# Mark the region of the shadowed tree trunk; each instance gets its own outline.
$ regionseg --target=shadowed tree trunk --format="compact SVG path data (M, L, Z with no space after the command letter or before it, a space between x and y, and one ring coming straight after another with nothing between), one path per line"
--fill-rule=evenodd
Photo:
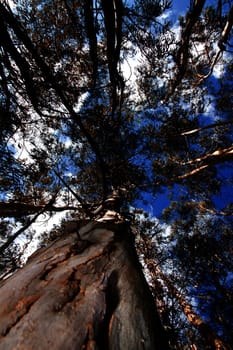
M163 350L168 349L161 324L153 304L153 300L142 272L133 244L133 237L128 226L125 222L114 223L97 221L82 223L74 221L67 225L65 234L45 248L40 249L30 257L26 265L12 276L0 284L0 350L19 349L42 349L77 349L104 349L129 350L146 349L150 350L159 349Z
M162 280L165 284L170 294L177 299L182 309L184 314L192 326L198 330L206 344L207 347L214 350L231 350L231 348L220 339L217 335L205 321L197 314L192 306L185 298L182 294L171 282L168 277L164 274L156 263L155 260L151 260L148 268L152 270L157 277Z

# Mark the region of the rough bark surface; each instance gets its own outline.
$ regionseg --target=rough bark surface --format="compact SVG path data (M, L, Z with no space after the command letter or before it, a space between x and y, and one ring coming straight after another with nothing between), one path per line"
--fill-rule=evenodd
M25 266L9 278L0 284L0 350L41 350L48 349L77 350L86 349L137 350L146 349L150 350L159 349L164 350L168 348L164 339L164 333L159 318L153 306L153 300L137 259L130 231L125 223L118 224L114 223L90 222L80 227L72 222L69 233L33 254Z

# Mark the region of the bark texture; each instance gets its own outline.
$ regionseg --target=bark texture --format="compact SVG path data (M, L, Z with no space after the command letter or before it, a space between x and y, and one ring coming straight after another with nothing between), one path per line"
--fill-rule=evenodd
M132 237L126 223L89 222L82 225L73 223L67 226L65 235L45 248L42 248L32 255L26 265L12 276L0 284L0 350L35 350L49 349L75 350L83 349L136 350L146 349L150 350L159 349L164 350L168 348L159 318L153 306L153 300L144 277L135 252Z

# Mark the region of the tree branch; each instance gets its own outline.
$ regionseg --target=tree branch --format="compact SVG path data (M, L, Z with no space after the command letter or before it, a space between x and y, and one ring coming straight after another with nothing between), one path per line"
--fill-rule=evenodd
M35 205L30 203L14 202L0 202L0 217L13 217L15 218L30 215L36 213L41 210L45 209L45 205ZM47 207L46 210L48 212L59 212L67 210L75 210L79 209L78 207L74 206L63 206L59 207L51 205L52 206Z
M199 75L200 78L197 84L198 85L204 80L208 78L212 73L215 66L220 59L224 50L226 50L226 46L229 36L231 30L233 25L233 6L232 6L229 12L226 24L222 33L221 38L218 43L218 46L219 48L210 66L209 72L205 75Z
M55 169L54 172L55 174L68 190L78 201L79 202L81 207L88 216L92 215L91 214L90 207L90 205L83 203L83 199L76 193L73 190L69 185Z
M47 209L51 207L53 205L55 198L55 196L53 196L49 202L40 210L37 213L32 219L28 220L28 222L21 228L17 231L11 236L8 239L1 247L0 245L0 254L2 254L4 250L5 250L13 243L16 238L32 225L40 215L47 211Z
M233 120L227 120L229 121L224 121L211 124L207 125L203 127L198 128L187 131L184 132L179 135L186 136L191 135L207 129L219 127L231 124L233 124Z
M146 184L139 186L141 188L148 188L156 186L163 186L181 182L181 181L198 174L209 167L215 165L233 160L233 146L230 147L222 150L217 150L214 152L206 155L202 157L197 158L188 162L183 163L179 162L178 164L181 166L188 166L197 165L197 167L196 168L187 170L184 174L175 176L167 179L157 181L157 182Z
M161 278L164 282L170 294L176 298L183 311L184 314L192 326L196 328L200 333L205 341L207 345L211 346L211 348L218 350L230 350L230 347L222 341L203 319L198 315L196 313L189 302L188 303L182 294L171 282L167 276L166 276L155 262L155 260L150 259L150 269L152 269L153 273L157 278Z
M233 146L231 146L231 147L223 149L219 149L215 151L214 152L195 159L180 164L185 166L187 165L191 165L201 163L205 163L201 166L206 166L218 164L224 162L233 160Z
M114 114L118 105L120 110L121 108L123 91L124 87L124 79L119 73L117 66L119 62L120 58L120 53L122 41L122 27L123 9L123 5L122 0L102 0L101 2L104 15L104 21L106 33L107 41L107 55L109 74L112 87L112 114ZM120 94L120 101L117 101L117 88L121 89Z
M31 55L40 70L45 81L53 88L57 95L60 99L62 103L69 113L72 119L76 122L84 136L87 140L90 145L92 150L96 156L98 164L101 170L103 183L103 193L104 199L108 192L106 177L106 174L108 170L105 163L97 144L85 127L82 122L78 115L74 110L71 104L51 71L49 67L39 54L36 49L31 40L24 29L15 17L10 9L6 9L4 5L0 2L0 20L3 23L7 23ZM22 74L27 81L27 77L23 74L26 72L22 71Z
M177 67L177 71L173 80L173 82L170 87L167 95L165 98L166 101L172 95L176 88L181 82L186 72L187 68L188 61L189 55L189 50L190 40L192 33L194 27L201 13L205 3L205 0L195 0L193 7L186 16L186 22L183 30L181 34L181 38L178 50L174 59Z
M85 23L86 31L89 42L89 50L90 56L92 63L92 73L93 87L95 87L97 78L98 67L97 42L96 31L94 19L93 8L93 0L86 0L84 3L84 11Z

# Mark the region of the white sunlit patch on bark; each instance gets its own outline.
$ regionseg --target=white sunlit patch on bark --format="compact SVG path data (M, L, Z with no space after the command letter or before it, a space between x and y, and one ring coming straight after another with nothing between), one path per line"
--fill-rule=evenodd
M14 2L11 0L6 0L7 4L13 9L15 6Z

